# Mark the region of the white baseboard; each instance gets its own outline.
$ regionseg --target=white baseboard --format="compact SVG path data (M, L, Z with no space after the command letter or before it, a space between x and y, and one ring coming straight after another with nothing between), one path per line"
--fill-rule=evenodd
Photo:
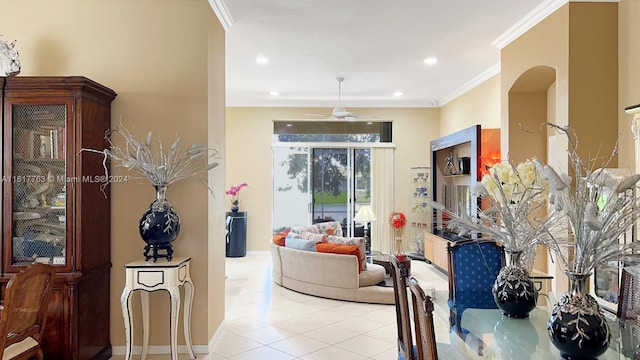
M148 346L148 354L170 354L170 345L163 345L161 346ZM194 345L193 349L196 354L209 354L209 346L205 345ZM126 346L112 346L112 354L118 356L124 356L126 352ZM178 345L178 354L188 354L188 351L186 345ZM140 355L142 351L142 346L134 346L132 350L132 355Z
M224 319L223 321L207 345L194 345L193 349L196 354L208 354L213 352L213 348L215 344L219 339L223 332L226 325ZM170 345L163 345L161 346L148 346L148 354L170 354ZM126 346L112 346L112 354L115 356L124 356L126 352ZM189 354L186 345L178 345L178 354ZM142 351L142 346L134 346L132 350L132 355L141 355Z

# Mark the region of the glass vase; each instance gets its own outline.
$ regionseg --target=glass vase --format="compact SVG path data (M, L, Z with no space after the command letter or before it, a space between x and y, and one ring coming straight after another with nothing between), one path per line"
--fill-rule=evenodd
M606 351L609 345L611 334L606 320L596 300L586 292L586 283L589 278L589 274L567 272L570 283L570 292L563 295L553 309L547 324L547 329L552 343L560 352L563 358L595 359Z
M524 318L528 317L530 312L536 307L537 298L538 294L534 284L529 275L528 271L522 264L524 251L507 251L507 265L501 269L496 279L492 288L492 293L497 306L501 309L504 315L516 318Z

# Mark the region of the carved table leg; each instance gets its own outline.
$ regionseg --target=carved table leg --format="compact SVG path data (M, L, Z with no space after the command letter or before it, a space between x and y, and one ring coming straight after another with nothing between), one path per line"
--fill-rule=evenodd
M140 291L141 305L142 311L143 333L143 340L142 347L141 360L145 360L148 353L149 335L150 331L149 326L149 292L142 290L144 291Z
M133 327L133 321L131 315L131 296L132 292L130 288L125 286L120 301L124 320L125 332L125 360L131 360L132 356L132 350L134 339L133 340L134 334L132 327Z
M184 335L187 349L189 353L191 359L196 359L191 339L191 313L193 300L194 290L194 286L189 277L184 281L185 295L185 303L183 313L183 319Z
M177 327L178 316L180 305L180 294L178 286L172 286L167 289L170 295L171 304L170 319L170 340L171 360L178 360L177 343L177 333L178 325Z

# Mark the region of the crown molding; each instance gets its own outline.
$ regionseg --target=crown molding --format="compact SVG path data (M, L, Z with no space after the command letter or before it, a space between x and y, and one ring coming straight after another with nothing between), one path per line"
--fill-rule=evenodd
M568 0L547 0L534 9L534 10L525 16L491 43L501 50L506 46L536 25L551 14L567 3L568 3Z
M211 7L219 20L225 31L229 29L234 23L233 19L224 1L225 0L208 0Z
M501 69L501 64L498 62L462 86L448 95L444 97L438 102L438 106L441 107L453 100L461 96L465 93L469 91L483 83L492 77L500 73Z
M619 0L547 0L541 4L511 27L491 43L501 50L523 34L529 30L564 5L570 2L619 2Z

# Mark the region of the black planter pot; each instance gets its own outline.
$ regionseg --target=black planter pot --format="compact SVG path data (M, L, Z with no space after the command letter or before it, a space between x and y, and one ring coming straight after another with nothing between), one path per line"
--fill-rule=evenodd
M177 237L180 231L180 220L177 214L166 198L166 186L158 186L156 189L156 198L150 205L143 215L140 221L139 230L140 235L146 243L144 255L146 261L152 258L155 263L159 257L164 257L170 262L173 254L172 243ZM165 252L163 255L161 251Z
M538 294L534 284L530 278L527 270L523 267L519 266L520 260L521 252L510 252L510 262L511 264L501 269L496 279L492 288L492 293L497 306L502 310L504 315L516 318L524 318L528 317L530 312L535 308Z
M609 345L611 335L607 322L595 299L583 290L589 274L580 274L568 273L571 285L571 293L564 294L554 308L547 324L547 329L552 343L561 353L563 358L570 359L595 359L606 351Z

